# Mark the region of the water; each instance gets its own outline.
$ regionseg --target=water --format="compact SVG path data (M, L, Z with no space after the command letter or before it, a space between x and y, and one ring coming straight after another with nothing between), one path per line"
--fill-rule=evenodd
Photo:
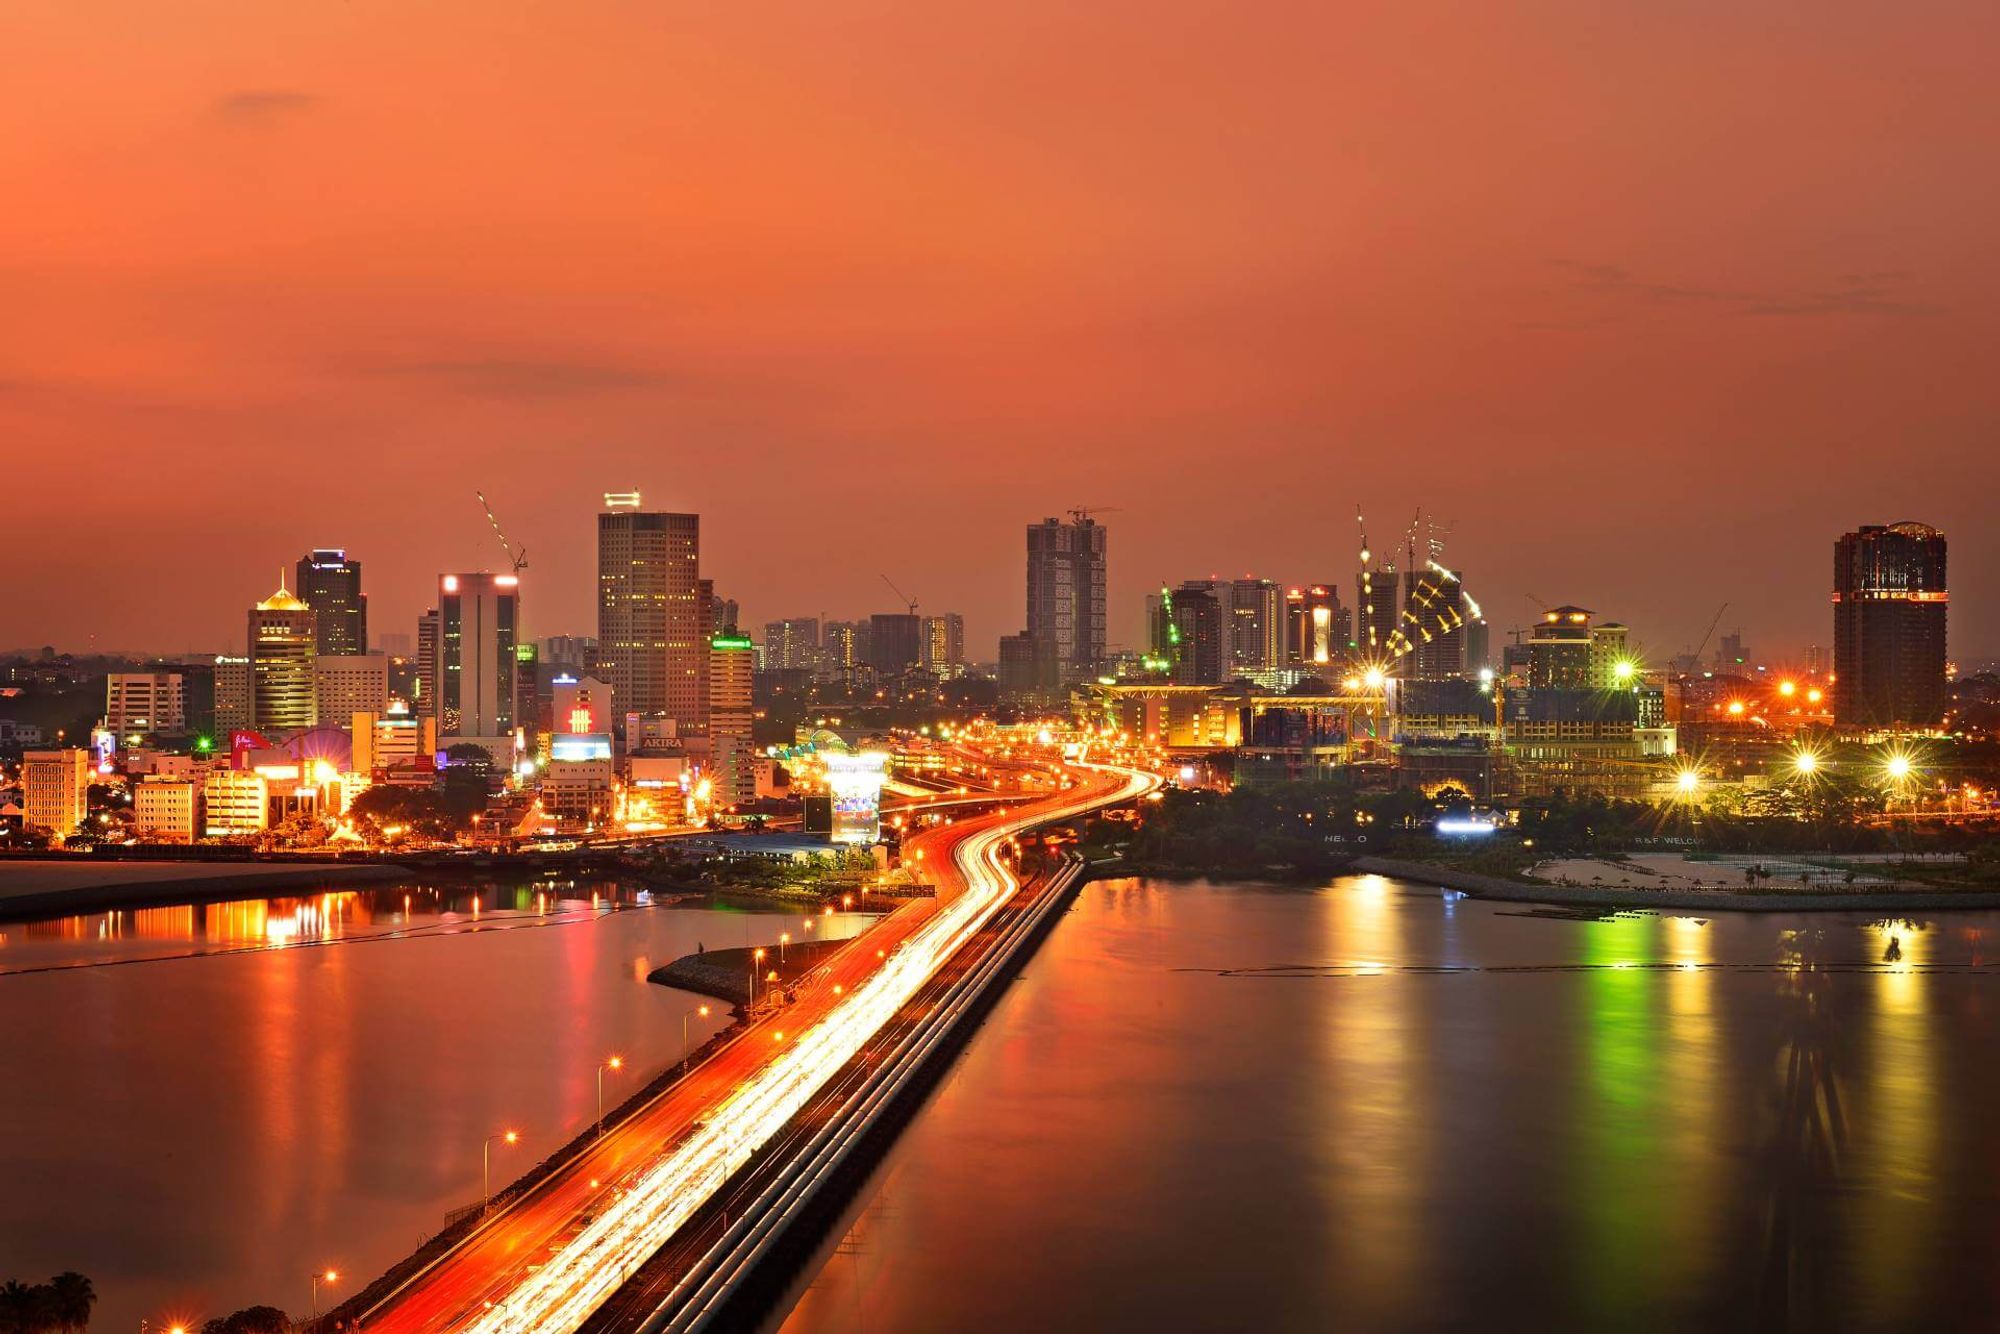
M410 887L96 914L0 928L0 1277L35 1282L71 1267L91 1276L101 1297L94 1326L119 1331L200 1319L265 1302L303 1316L311 1301L308 1274L331 1267L344 1276L322 1300L352 1293L481 1196L481 1140L498 1130L519 1129L521 1144L493 1146L493 1182L498 1187L588 1126L596 1115L597 1065L612 1053L624 1055L626 1068L604 1077L609 1107L681 1058L683 1017L704 999L646 982L648 971L704 943L714 949L776 938L783 920L702 902L656 907L648 895L606 883L432 888ZM695 1045L728 1020L719 1006L687 1027ZM840 914L813 930L851 936L868 919Z
M933 1099L904 1133L781 1326L786 1333L913 1331L1541 1328L1990 1328L2000 1200L1999 914L1933 914L1914 926L1847 915L1628 916L1590 923L1361 876L1318 890L1126 881L1088 885Z

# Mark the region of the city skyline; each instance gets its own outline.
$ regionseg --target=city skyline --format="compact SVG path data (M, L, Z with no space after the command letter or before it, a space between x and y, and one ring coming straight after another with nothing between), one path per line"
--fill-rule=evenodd
M655 21L638 10L479 23L461 3L411 15L365 4L226 12L229 51L209 51L202 13L114 5L115 17L47 7L11 32L21 93L0 112L20 208L0 219L12 320L0 335L0 423L20 496L0 541L0 644L183 650L217 645L265 580L253 568L331 543L368 561L376 624L406 627L435 572L499 565L471 492L480 487L535 559L530 612L550 634L590 628L589 517L604 487L640 485L658 506L705 516L708 566L757 619L891 609L877 576L964 612L976 657L1019 624L1018 525L1077 505L1117 507L1112 640L1135 643L1146 589L1202 573L1322 580L1351 567L1347 518L1358 501L1386 536L1419 504L1457 524L1451 538L1501 625L1539 597L1623 608L1653 645L1692 640L1724 597L1761 640L1823 638L1829 539L1860 524L1920 520L1952 534L1963 574L1954 651L2000 653L1980 575L2000 565L2000 540L1979 524L2000 394L1984 371L2000 280L1989 242L2000 202L1975 173L1990 122L1983 54L2000 36L1992 7L1945 3L1890 31L1857 10L1796 24L1760 6L1602 16L1567 3L1430 18L1299 6L1245 16L1190 2L1149 7L1143 23L1036 4L995 14L859 15L850 31L813 6ZM145 459L149 482L91 492L86 541L61 498ZM140 572L166 567L198 598L160 599ZM775 537L794 531L839 556L798 560Z

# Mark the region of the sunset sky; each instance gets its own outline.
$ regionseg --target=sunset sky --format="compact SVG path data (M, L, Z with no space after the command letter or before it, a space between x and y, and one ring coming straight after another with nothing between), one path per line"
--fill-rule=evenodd
M437 573L500 562L472 491L482 487L530 558L525 603L531 634L594 633L592 517L606 488L704 516L704 568L750 619L895 610L884 572L932 611L964 610L975 658L1022 621L1023 524L1086 503L1110 524L1114 642L1137 643L1145 588L1211 572L1352 583L1357 502L1383 550L1420 505L1454 525L1447 553L1502 631L1543 600L1578 602L1628 622L1656 659L1693 644L1723 600L1753 648L1830 642L1831 541L1857 523L1927 520L1951 537L1954 657L2000 655L1995 579L2000 265L2000 6L1983 3L1213 2L956 3L415 0L17 0L0 33L0 647L240 649L244 611L307 546L342 545L365 562L374 633L410 633Z

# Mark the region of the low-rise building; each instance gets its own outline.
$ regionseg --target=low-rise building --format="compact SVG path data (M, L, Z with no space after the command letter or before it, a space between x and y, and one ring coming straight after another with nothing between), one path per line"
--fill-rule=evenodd
M189 777L148 775L139 782L133 792L133 832L140 842L171 843L191 843L203 835L202 787Z
M202 788L203 828L205 837L228 837L260 833L269 827L270 787L265 775L250 771L216 767L205 777Z
M87 795L90 778L89 752L81 747L27 752L23 759L23 822L30 827L46 829L66 839L83 825L87 817Z

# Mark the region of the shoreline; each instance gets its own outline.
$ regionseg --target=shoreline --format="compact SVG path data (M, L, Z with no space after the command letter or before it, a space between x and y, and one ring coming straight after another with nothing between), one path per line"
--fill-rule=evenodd
M1830 911L1889 912L2000 909L2000 891L1872 891L1847 894L1817 893L1748 893L1731 890L1703 891L1537 885L1405 859L1365 856L1354 859L1350 870L1426 883L1490 900L1559 906L1753 912L1825 912Z
M415 873L409 867L392 863L322 863L293 867L258 862L256 870L236 869L229 873L201 872L203 863L186 863L194 874L156 878L117 880L118 863L110 863L103 868L111 878L103 882L12 892L0 887L0 922L28 920L137 908L263 896L270 893L350 883L407 879ZM223 863L240 869L242 863Z

